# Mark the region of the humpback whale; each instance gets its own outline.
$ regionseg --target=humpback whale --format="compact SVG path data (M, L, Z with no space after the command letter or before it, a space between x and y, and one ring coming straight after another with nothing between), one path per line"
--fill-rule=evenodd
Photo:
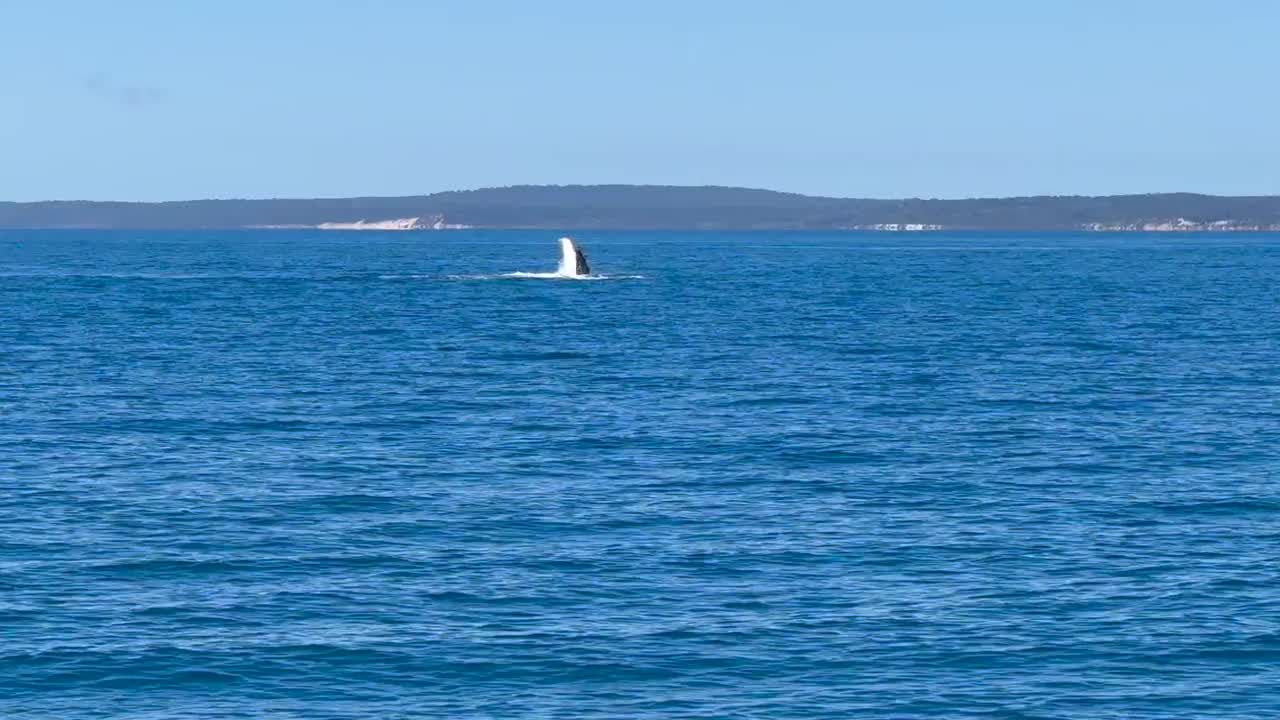
M561 258L557 274L566 277L584 277L590 275L590 267L581 249L577 247L572 239L568 237L561 237L560 241L561 249Z

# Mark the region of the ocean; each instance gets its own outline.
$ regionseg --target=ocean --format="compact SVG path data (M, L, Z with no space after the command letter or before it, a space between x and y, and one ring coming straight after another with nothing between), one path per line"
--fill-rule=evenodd
M0 235L0 718L29 719L806 718L1260 718L1280 715L1280 235L621 232L576 233L598 277L586 281L513 276L554 270L559 232L2 231Z

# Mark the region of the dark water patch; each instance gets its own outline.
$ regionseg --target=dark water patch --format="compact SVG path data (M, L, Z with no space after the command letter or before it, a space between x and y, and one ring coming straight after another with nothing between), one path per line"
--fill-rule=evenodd
M385 496L361 494L336 494L291 499L285 506L277 508L278 512L317 514L342 513L374 513L380 516L385 513L413 510L415 504L411 498L399 496ZM348 465L347 469L362 467L357 465ZM336 468L331 467L326 470L331 474Z
M492 359L504 361L530 361L534 362L545 361L586 360L592 359L593 355L588 353L575 351L513 351L494 355Z
M823 403L819 399L811 397L782 395L775 396L735 398L724 401L723 405L727 407L758 407L762 408L792 406L806 406Z

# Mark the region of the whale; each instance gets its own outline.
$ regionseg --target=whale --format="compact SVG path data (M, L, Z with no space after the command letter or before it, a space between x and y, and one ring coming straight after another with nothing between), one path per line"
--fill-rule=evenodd
M559 240L561 248L561 258L557 274L564 277L585 277L590 275L590 267L584 254L571 238L563 237Z

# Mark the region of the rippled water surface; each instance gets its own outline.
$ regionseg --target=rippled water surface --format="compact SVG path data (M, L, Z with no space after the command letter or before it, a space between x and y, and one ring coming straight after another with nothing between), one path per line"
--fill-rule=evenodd
M7 718L1242 718L1280 714L1280 237L582 233L600 281L503 276L554 270L557 233L57 232L0 232L0 716Z

